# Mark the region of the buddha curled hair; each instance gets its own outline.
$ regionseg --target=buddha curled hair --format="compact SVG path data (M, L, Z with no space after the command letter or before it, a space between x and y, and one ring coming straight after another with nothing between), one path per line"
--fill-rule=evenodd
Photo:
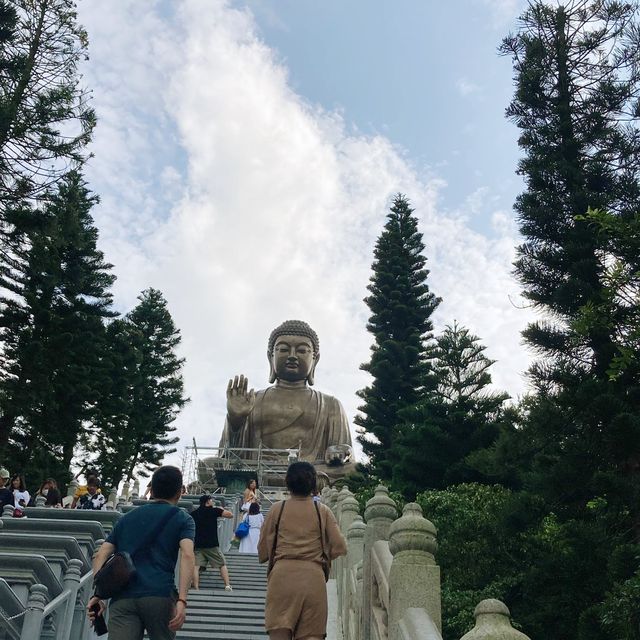
M268 353L272 355L277 338L281 336L286 335L300 336L307 337L312 343L315 357L319 352L319 339L316 333L306 322L298 320L287 320L273 330L269 338L268 347Z

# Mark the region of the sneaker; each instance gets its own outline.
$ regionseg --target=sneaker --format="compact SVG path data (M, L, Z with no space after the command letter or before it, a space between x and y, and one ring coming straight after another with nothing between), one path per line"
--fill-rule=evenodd
M231 585L226 585L224 588L224 590L229 592L233 591L233 590Z

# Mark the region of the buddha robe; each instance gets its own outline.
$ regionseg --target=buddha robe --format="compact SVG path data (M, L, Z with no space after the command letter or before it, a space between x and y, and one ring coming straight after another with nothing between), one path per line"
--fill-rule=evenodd
M340 444L352 444L347 418L341 403L335 398L314 389L307 389L311 394L304 407L292 407L289 413L281 408L279 420L269 418L274 412L269 410L269 405L278 401L272 387L256 392L255 406L242 425L235 429L226 421L219 447L258 448L260 443L268 448L297 449L300 442L294 434L304 430L300 459L316 464L324 464L324 458L327 447ZM256 453L245 457L258 457Z

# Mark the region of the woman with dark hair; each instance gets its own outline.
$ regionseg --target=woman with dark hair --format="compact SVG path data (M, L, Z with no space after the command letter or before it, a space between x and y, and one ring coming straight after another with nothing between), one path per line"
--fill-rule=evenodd
M251 504L258 501L257 495L257 491L258 485L256 479L250 479L247 483L243 495L241 510L245 512L248 512Z
M49 488L44 505L45 507L62 508L62 501L60 493L57 488Z
M29 504L30 500L30 495L26 488L25 484L24 475L16 474L11 477L10 487L13 492L15 505L16 507L23 508Z
M239 553L256 554L258 553L257 547L260 535L260 531L264 521L264 517L262 513L260 513L260 506L258 502L254 502L250 504L248 513L244 516L243 520L247 521L249 525L249 532L245 537L240 540Z
M289 466L286 476L286 483L291 498L272 506L262 528L258 548L259 562L269 561L269 567L265 614L265 626L271 640L290 640L294 639L318 640L326 636L327 612L326 584L332 560L347 553L346 542L330 509L325 505L313 501L312 494L316 488L317 476L315 468L309 462L296 462Z
M58 490L57 483L53 478L48 478L43 481L40 487L36 493L34 497L34 505L36 497L43 496L47 500L49 492L53 489L57 492ZM60 495L58 491L58 493L58 497Z

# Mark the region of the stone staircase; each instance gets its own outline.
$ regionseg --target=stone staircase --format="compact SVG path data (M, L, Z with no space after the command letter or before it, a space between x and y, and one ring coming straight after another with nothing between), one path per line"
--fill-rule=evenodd
M239 553L233 549L225 554L233 592L226 592L218 570L209 568L200 575L200 590L189 591L189 605L185 624L177 635L177 639L186 640L206 639L211 640L267 640L268 637L264 629L264 610L266 591L266 565L259 564L256 555Z

